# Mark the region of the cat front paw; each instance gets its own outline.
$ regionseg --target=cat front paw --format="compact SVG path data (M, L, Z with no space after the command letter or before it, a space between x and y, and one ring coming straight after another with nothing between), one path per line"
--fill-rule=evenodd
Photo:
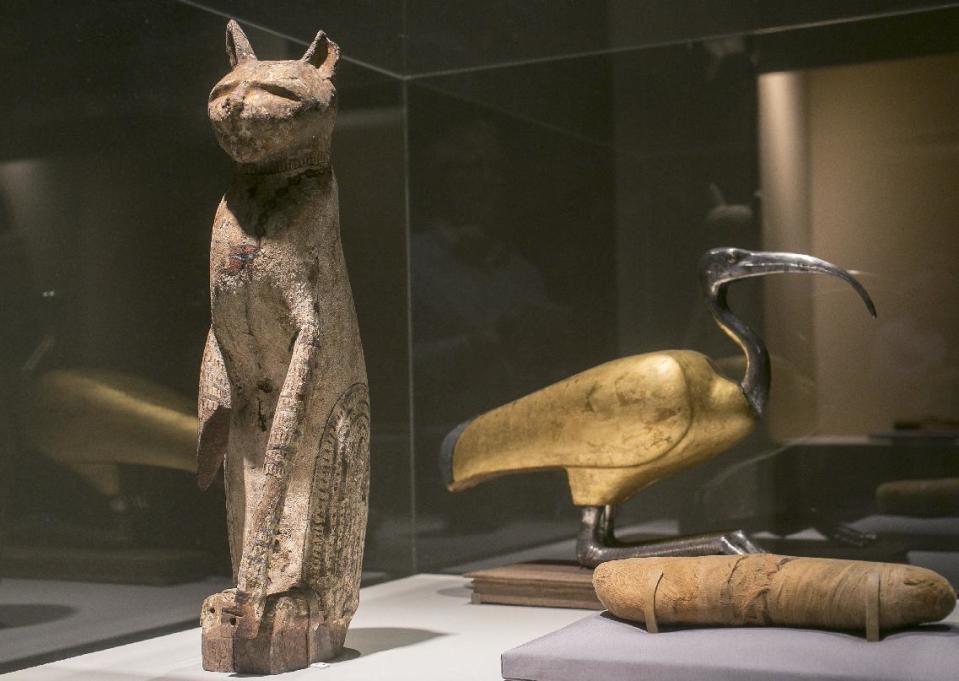
M217 629L219 636L234 638L255 638L258 632L260 621L249 595L234 588L231 588L207 598L203 606L201 621L204 629Z

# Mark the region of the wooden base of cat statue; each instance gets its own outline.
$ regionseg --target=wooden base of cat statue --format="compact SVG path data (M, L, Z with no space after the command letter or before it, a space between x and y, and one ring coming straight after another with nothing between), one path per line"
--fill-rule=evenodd
M220 145L236 162L233 181L216 212L211 247L211 291L212 323L200 372L198 470L200 487L207 487L223 463L235 587L206 598L201 614L203 666L209 671L272 674L301 668L339 654L357 604L368 509L369 461L369 402L365 363L340 238L336 183L330 164L330 144L336 109L332 75L340 50L321 31L300 61L259 61L240 27L233 20L227 26L227 52L233 69L211 90L208 112Z

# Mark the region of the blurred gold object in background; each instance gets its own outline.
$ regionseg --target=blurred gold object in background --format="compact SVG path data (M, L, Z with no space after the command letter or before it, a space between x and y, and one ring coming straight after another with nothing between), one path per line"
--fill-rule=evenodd
M31 388L25 432L29 435L32 447L81 476L103 495L114 496L120 494L118 464L147 465L194 473L197 424L193 402L179 393L142 378L116 371L84 369L50 371L41 375Z

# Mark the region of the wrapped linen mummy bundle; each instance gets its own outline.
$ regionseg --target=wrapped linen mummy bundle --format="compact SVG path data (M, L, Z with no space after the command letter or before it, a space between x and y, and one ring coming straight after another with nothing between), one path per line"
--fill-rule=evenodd
M740 626L747 625L797 626L845 630L872 630L874 638L878 631L940 620L954 609L957 596L945 578L930 570L909 565L832 559L793 557L770 554L753 554L742 556L667 557L613 560L596 567L593 580L597 595L609 612L618 617L645 623L654 632L658 624L714 625Z

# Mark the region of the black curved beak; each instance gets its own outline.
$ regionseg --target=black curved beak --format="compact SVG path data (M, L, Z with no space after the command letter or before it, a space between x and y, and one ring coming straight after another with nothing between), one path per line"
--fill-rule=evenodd
M822 273L844 280L854 288L864 302L871 315L877 318L877 313L874 303L869 294L859 281L849 272L827 261L809 255L784 252L750 252L731 265L722 278L727 281L772 274L791 273Z

